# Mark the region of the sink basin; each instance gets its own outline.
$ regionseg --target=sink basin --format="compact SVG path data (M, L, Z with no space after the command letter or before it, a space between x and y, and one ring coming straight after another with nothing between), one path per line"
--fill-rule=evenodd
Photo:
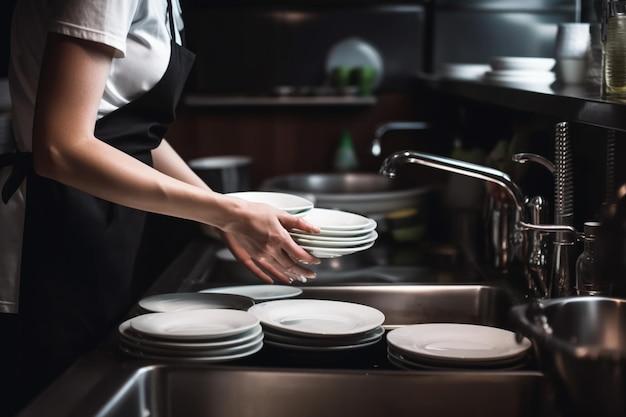
M34 416L45 409L48 416L115 417L233 417L320 417L438 416L491 417L548 417L557 415L551 382L532 363L518 370L501 371L485 369L409 371L396 368L386 359L386 342L384 338L375 345L349 352L335 358L313 358L291 357L288 352L266 345L259 353L237 361L219 364L156 363L123 356L121 352L111 352L118 364L100 378L80 401L68 401L74 392L87 390L80 381L75 380L72 385L58 384L48 397L55 402L54 407L41 402L23 417ZM366 304L382 310L386 317L384 325L387 330L407 324L425 322L453 322L483 324L509 328L509 310L516 301L504 288L486 285L369 285L360 285L303 287L300 297L346 301Z
M407 284L389 285L383 284L379 285L370 284L366 285L349 285L301 287L303 291L299 298L326 299L359 303L376 308L385 314L384 326L389 329L409 324L433 322L447 322L488 325L509 329L514 329L509 317L509 311L515 304L515 300L511 293L498 286L469 284L465 285L415 285Z
M316 370L255 370L239 368L164 366L146 366L135 370L129 369L114 376L100 386L95 398L76 415L106 417L234 417L343 417L350 416L369 417L392 416L396 417L421 416L539 417L553 415L546 397L549 389L543 376L536 372L499 373L457 372L442 373L430 372L419 373L384 371L373 374L350 371L321 372Z

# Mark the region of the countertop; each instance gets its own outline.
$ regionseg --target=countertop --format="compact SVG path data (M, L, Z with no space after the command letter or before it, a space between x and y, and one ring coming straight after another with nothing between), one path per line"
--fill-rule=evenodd
M117 347L117 332L113 332L110 338L97 349L81 358L63 375L49 387L30 405L18 417L32 417L45 415L49 417L57 417L75 415L76 410L90 410L90 404L85 405L98 389L102 381L113 373L142 366L156 365L149 361L132 358L123 354ZM172 263L148 291L146 295L174 292L190 291L209 284L207 278L215 268L216 253L222 247L210 238L200 237L193 240ZM368 375L370 369L376 369L384 373L386 366L378 363L368 363L369 368L362 368L357 354L349 360L340 364L341 370L345 367L359 370L356 374ZM281 357L265 356L260 361L265 365L259 365L259 359L255 359L254 367L263 373L265 369L275 369L279 372L284 372ZM530 370L523 374L523 378L531 378L535 381L542 376L535 371ZM442 273L438 272L434 276L435 281L450 279L449 271ZM527 415L529 404L525 404L523 408L527 411L516 411L516 415ZM233 368L216 366L216 370L220 372ZM312 372L318 372L317 366L310 368ZM399 372L396 370L388 369L392 372ZM132 311L128 316L135 315ZM552 416L551 413L542 415Z
M622 131L626 131L626 103L601 99L599 86L586 84L578 85L565 85L557 83L548 85L538 84L496 84L485 82L479 79L453 79L430 74L421 74L416 77L418 85L444 93L497 105L518 110L550 116L566 121L575 122Z

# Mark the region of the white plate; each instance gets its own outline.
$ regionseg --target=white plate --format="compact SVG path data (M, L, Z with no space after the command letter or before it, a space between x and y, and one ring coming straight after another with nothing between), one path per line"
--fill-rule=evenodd
M253 306L248 311L257 316L264 325L295 334L325 336L352 335L369 331L383 324L385 318L383 313L371 307L359 304L327 300L303 299L296 300L281 300L271 301Z
M377 343L381 338L379 337L378 339L356 344L350 345L326 346L311 346L292 344L278 342L270 340L265 340L265 344L277 347L284 349L300 351L313 352L320 352L339 351L356 349L365 347L373 345Z
M201 310L161 313L150 313L130 319L130 326L135 331L149 336L172 340L182 339L195 340L205 340L224 337L242 333L259 324L258 318L245 311L225 309L206 309Z
M251 349L255 348L258 344L264 340L264 334L259 334L253 339L247 342L231 346L205 349L184 349L156 346L142 344L133 342L128 339L121 338L119 342L123 346L148 354L153 354L171 357L219 357L247 352Z
M333 258L348 255L371 248L375 242L371 242L364 245L355 247L332 248L330 247L309 246L299 245L304 249L313 255L318 258Z
M387 340L389 344L404 353L416 357L434 358L458 361L477 361L500 360L525 354L531 346L531 342L525 337L521 344L517 343L515 333L504 329L486 326L451 323L427 323L406 326L390 331L387 335Z
M338 210L319 208L313 208L303 216L303 219L312 224L318 226L323 234L326 231L357 231L361 232L372 226L372 220L366 217L354 213Z
M374 88L378 87L383 77L384 66L382 57L378 51L374 46L363 40L358 38L349 38L340 41L333 46L327 55L326 64L326 70L329 77L334 68L344 66L352 68L368 66L374 68L376 75L373 84Z
M313 208L313 203L305 198L295 195L286 193L274 192L248 191L250 192L244 192L228 193L226 195L243 199L247 201L258 203L263 203L296 215L302 215L307 211Z
M263 330L260 324L245 332L232 336L228 336L223 338L213 339L209 341L176 341L164 340L143 335L134 331L130 326L130 319L120 324L118 328L120 338L132 343L146 346L184 350L203 350L227 347L237 345L248 342L262 334Z
M175 293L161 294L148 297L142 299L138 302L138 306L144 310L151 312L166 312L185 311L203 309L233 309L245 311L254 304L254 301L247 297L229 294L202 294L194 292L192 293Z
M354 237L352 238L362 237L366 234L376 229L377 225L376 221L370 218L367 226L360 229L350 230L343 230L321 229L320 233L315 234L315 233L308 234L313 237ZM293 230L289 233L307 234L303 232L301 231Z
M385 332L385 330L381 325L373 330L356 335L345 336L327 337L322 338L315 336L291 335L269 327L264 330L265 340L284 344L311 347L327 347L350 346L376 341L381 339Z
M341 236L330 236L326 234L301 233L297 232L289 232L293 239L309 239L317 241L336 242L353 242L362 240L374 235L375 232L377 237L377 231L372 230L367 232L361 233L355 235Z
M214 363L230 361L246 357L251 355L261 350L263 346L263 340L247 350L239 353L221 356L201 356L197 357L183 356L170 356L145 353L138 349L131 348L124 345L120 345L121 350L130 355L138 358L162 361L169 361L193 363Z
M483 80L487 82L502 84L552 84L556 79L556 75L552 72L537 72L533 71L529 72L521 71L490 71L490 72L485 73Z
M376 231L372 231L362 237L352 238L332 238L332 240L328 240L328 237L322 237L319 239L315 236L300 237L292 235L295 241L300 245L324 248L351 248L365 245L369 243L373 242L377 239L378 235Z
M490 59L490 64L493 70L519 70L542 71L549 71L554 68L556 61L554 58L527 57L498 56L500 57L494 57Z
M245 296L257 301L262 301L295 297L299 295L303 292L300 288L285 285L271 284L254 284L251 285L219 287L200 290L201 293L211 293L232 294Z
M450 63L444 65L440 75L444 78L453 79L474 80L481 79L485 72L490 70L492 68L488 65L484 64L460 64Z

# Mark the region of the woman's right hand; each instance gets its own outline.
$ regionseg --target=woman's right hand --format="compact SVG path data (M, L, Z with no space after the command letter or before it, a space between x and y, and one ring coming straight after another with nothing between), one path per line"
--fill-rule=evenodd
M220 233L223 239L235 257L263 281L270 282L274 281L273 277L285 283L296 281L304 282L308 279L315 278L315 272L304 267L304 265L319 264L320 260L303 249L291 238L288 231L294 229L312 233L319 233L319 228L306 222L302 219L265 204L248 202L237 198L224 196L224 198L231 199L234 212L231 221L220 227Z

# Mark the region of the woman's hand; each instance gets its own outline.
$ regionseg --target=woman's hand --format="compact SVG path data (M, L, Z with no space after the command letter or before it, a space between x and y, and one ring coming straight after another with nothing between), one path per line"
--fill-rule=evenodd
M300 218L289 214L265 204L245 202L237 198L238 214L233 222L221 229L221 235L235 257L256 275L264 281L272 283L274 277L283 282L288 283L295 281L305 282L309 279L315 278L315 273L302 265L319 264L318 259L300 247L289 235L288 230L297 229L307 232L318 233L320 228L309 224Z

